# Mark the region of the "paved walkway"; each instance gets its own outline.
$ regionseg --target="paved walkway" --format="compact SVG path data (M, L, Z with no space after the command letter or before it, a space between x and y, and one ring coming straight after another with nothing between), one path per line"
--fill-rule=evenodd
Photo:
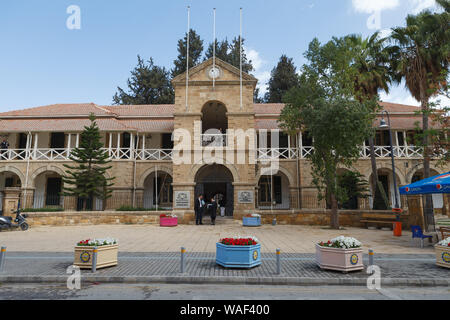
M393 254L432 254L434 251L432 246L428 246L422 249L417 245L411 246L411 233L406 231L402 237L393 237L392 231L372 230L353 228L346 228L340 231L327 229L322 227L279 225L275 226L267 225L257 228L244 228L239 221L227 221L226 224L196 226L190 225L181 225L175 228L163 228L153 225L113 225L44 227L35 227L25 232L20 231L0 232L0 246L7 246L8 251L21 252L73 252L74 245L79 241L90 238L96 238L113 237L119 240L120 252L179 252L181 246L185 246L188 252L215 252L215 244L220 238L238 236L255 236L261 241L263 253L273 253L278 247L285 253L314 253L316 242L325 241L340 235L353 236L363 243L365 253L368 248L373 248L376 253Z
M315 262L314 254L298 254L286 253L281 256L282 262L282 275L276 274L276 259L275 254L262 253L262 266L250 270L242 269L226 269L215 264L215 253L187 253L185 274L180 274L180 253L119 253L119 263L116 267L101 269L94 273L89 270L82 271L82 282L145 283L203 283L305 285L366 285L368 276L365 271L355 272L347 274L319 269ZM407 255L380 254L375 257L375 264L381 268L382 285L401 286L417 285L440 286L450 286L450 270L435 266L435 256L422 254L418 255L411 254ZM56 282L65 283L67 279L66 270L73 262L73 255L66 253L29 253L25 252L15 253L9 252L7 256L4 272L0 274L0 282L27 283ZM367 255L364 261L367 266Z

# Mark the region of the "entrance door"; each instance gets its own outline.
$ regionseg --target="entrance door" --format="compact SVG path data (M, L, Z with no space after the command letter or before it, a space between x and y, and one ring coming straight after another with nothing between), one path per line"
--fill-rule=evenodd
M46 195L46 203L45 201L46 206L59 206L60 204L60 196L62 180L61 178L48 178L47 182Z

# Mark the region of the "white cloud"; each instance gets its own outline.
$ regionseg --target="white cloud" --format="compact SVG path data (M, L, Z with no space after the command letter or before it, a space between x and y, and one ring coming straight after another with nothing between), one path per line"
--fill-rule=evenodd
M244 47L246 54L248 59L252 61L252 64L254 68L253 75L258 79L258 83L257 88L259 88L260 94L263 95L267 92L267 84L269 80L271 75L270 71L266 69L267 65L267 61L263 60L260 55L260 53L253 49Z
M399 0L352 0L352 3L354 8L357 12L366 13L370 13L379 12L384 10L393 9L399 6Z
M413 6L412 13L416 14L424 10L435 6L436 4L435 0L409 0Z

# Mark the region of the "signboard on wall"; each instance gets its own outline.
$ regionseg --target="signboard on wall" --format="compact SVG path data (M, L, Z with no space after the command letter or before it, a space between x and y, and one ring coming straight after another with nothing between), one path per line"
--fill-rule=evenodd
M252 191L238 191L238 202L244 204L253 204L254 200L254 192Z
M174 208L183 209L189 209L190 207L190 192L188 191L175 191L174 194Z

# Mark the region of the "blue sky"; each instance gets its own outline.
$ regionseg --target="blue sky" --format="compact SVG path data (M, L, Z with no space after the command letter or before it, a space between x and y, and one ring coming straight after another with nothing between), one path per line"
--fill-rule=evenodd
M298 68L304 61L303 54L311 40L315 37L324 42L335 36L341 36L351 33L359 33L367 36L377 29L384 30L403 24L407 14L432 6L435 0L224 0L168 0L164 1L144 0L115 1L97 0L2 0L0 4L0 111L58 103L94 102L98 104L111 104L117 86L125 87L130 71L136 64L138 54L145 58L153 57L155 63L170 68L177 54L176 44L186 31L186 6L191 5L191 27L196 30L207 43L212 42L212 8L217 7L217 35L219 39L236 37L239 32L239 7L244 7L244 33L247 51L257 69L254 73L260 80L262 89L278 59L283 53L293 58ZM65 26L69 15L66 11L70 5L78 5L81 11L81 30L70 30ZM402 87L393 89L389 96L382 95L383 100L418 105ZM373 14L381 19L368 20Z

